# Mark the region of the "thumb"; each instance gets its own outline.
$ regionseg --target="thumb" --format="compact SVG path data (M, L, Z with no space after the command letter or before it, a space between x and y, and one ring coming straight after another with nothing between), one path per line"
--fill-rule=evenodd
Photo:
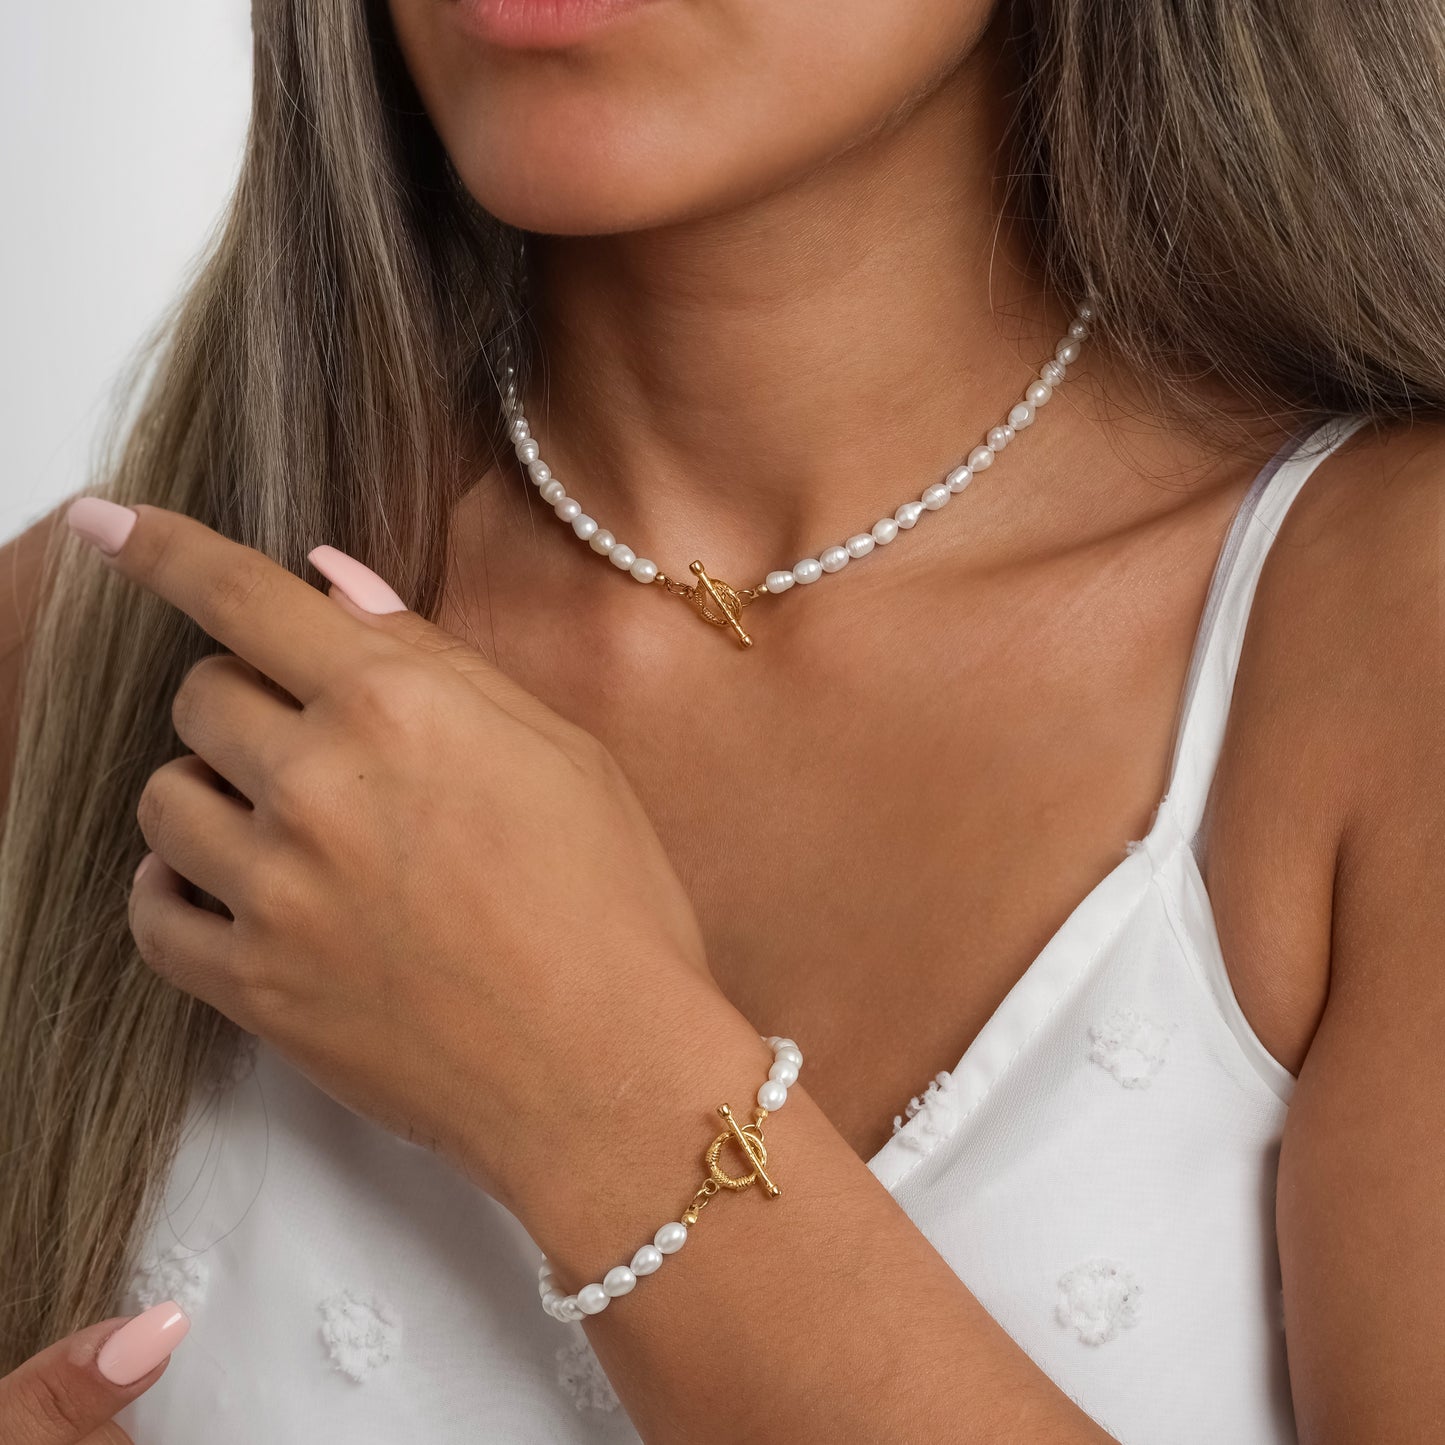
M127 1321L113 1319L88 1327L45 1348L0 1380L0 1439L8 1445L75 1445L110 1422L116 1413L157 1382L167 1359L189 1329L190 1319L175 1301L165 1301ZM118 1442L127 1438L114 1426L111 1437Z

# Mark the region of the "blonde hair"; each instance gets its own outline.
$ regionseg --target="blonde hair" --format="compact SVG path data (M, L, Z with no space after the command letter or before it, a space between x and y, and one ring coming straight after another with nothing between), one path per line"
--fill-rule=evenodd
M1046 279L1063 294L1098 298L1093 346L1109 346L1185 418L1196 410L1188 377L1205 373L1273 415L1358 410L1379 421L1445 407L1445 292L1435 278L1445 201L1433 180L1445 167L1445 16L1436 0L1386 0L1367 11L1338 0L1264 6L1252 0L1012 0L1001 13L1026 75L1009 115L1009 175ZM500 449L501 419L492 371L503 333L514 335L523 382L534 361L517 326L521 235L478 209L458 181L413 89L378 0L255 0L255 105L241 176L208 258L136 370L134 414L123 415L95 492L182 510L302 572L306 548L323 538L376 566L416 610L433 616L442 592L452 504ZM184 672L213 645L186 617L94 564L57 529L45 558L45 593L26 661L14 770L0 856L0 1373L56 1337L117 1308L138 1223L155 1200L192 1090L203 1085L234 1031L208 1008L162 983L138 958L125 920L129 876L142 850L133 808L148 773L178 751L168 706Z

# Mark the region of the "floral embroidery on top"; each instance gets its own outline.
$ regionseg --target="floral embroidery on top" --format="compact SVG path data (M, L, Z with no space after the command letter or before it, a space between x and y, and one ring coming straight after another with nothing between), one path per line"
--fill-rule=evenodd
M1093 1257L1066 1271L1058 1280L1058 1296L1055 1313L1060 1324L1073 1328L1083 1343L1096 1346L1114 1338L1120 1328L1132 1327L1138 1321L1142 1287L1127 1268L1116 1261Z
M1089 1032L1092 1042L1089 1058L1111 1074L1125 1088L1146 1088L1164 1062L1169 1036L1165 1027L1130 1007L1117 1009L1103 1024L1091 1026Z
M176 1244L163 1251L151 1249L140 1256L128 1288L143 1310L163 1301L173 1299L189 1314L194 1314L203 1299L209 1279L209 1266L204 1256L181 1244Z
M572 1395L577 1410L595 1409L605 1412L615 1411L621 1403L586 1337L582 1337L556 1350L558 1382Z
M322 1317L320 1332L334 1367L354 1380L362 1381L381 1365L392 1359L400 1347L401 1318L391 1305L372 1296L358 1296L347 1290L342 1290L321 1301L318 1307Z

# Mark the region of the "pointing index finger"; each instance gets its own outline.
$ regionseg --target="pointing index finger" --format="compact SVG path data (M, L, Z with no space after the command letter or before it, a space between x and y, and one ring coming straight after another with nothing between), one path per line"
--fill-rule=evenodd
M70 505L65 518L73 530L104 553L110 566L188 614L212 637L284 688L304 706L329 689L334 679L353 672L364 655L385 645L385 638L336 607L324 594L260 551L227 538L188 515L147 504L125 507L98 497L80 497Z

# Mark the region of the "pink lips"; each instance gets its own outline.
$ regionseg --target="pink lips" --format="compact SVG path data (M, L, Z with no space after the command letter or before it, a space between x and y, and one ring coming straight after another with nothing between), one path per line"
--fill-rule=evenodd
M557 48L582 40L622 15L638 8L651 0L455 0L456 11L465 28L487 43L509 48Z

